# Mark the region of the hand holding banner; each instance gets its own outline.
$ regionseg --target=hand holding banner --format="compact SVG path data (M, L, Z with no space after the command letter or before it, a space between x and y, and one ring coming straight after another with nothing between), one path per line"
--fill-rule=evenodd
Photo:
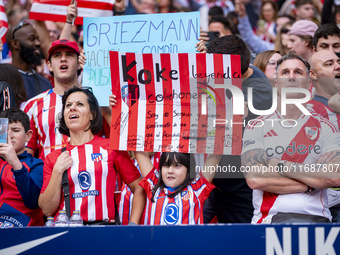
M232 125L242 123L242 115L232 115L236 105L244 107L244 100L241 88L240 56L231 55L209 54L189 54L185 53L175 54L142 54L115 52L110 52L110 56L112 84L112 93L117 96L117 104L112 111L110 143L111 149L139 151L167 151L188 153L230 154L239 155L241 151L242 133L242 125ZM241 97L236 97L236 92L241 91ZM229 97L230 92L235 95Z

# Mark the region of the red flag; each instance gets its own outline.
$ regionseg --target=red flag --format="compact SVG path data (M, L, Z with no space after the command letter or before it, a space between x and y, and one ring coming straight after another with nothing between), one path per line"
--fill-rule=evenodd
M34 0L31 8L29 18L37 20L49 20L57 22L65 22L67 12L67 8L70 4L70 0L57 0L59 1L51 0ZM113 6L114 0L77 0L78 12L78 16L75 21L75 24L83 24L83 17L98 17L113 16Z
M5 11L4 4L3 0L0 0L0 37L3 43L7 42L6 41L6 33L8 29L8 24L7 17Z

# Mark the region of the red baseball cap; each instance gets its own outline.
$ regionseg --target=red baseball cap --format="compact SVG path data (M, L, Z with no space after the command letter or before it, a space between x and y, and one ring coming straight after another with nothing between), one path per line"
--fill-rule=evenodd
M68 39L61 39L53 42L48 52L48 60L50 60L51 54L55 49L65 47L70 49L74 51L79 55L80 54L79 49L79 48L76 42L67 40Z

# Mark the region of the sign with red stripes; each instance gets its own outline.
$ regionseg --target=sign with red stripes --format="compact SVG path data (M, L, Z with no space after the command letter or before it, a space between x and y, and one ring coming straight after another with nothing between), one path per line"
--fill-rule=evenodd
M48 20L58 22L65 22L67 12L67 8L70 4L70 0L34 0L30 11L29 18L36 20ZM75 24L83 24L83 17L98 17L113 16L113 5L116 0L77 0L78 12L78 16L75 20Z
M126 53L111 51L110 56L112 91L117 97L117 105L112 112L110 143L110 148L117 150L173 152L194 153L210 153L236 155L241 154L242 125L232 125L242 123L242 115L233 115L233 98L230 90L225 88L234 86L241 91L240 57L233 55L181 53L175 54L148 54ZM224 119L222 123L216 124L216 119Z

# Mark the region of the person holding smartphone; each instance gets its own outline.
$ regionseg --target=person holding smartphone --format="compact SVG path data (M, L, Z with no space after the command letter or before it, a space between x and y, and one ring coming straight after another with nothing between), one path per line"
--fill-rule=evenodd
M8 143L0 143L0 167L1 171L0 176L0 228L22 227L29 226L43 226L43 214L41 210L38 206L38 200L43 181L43 161L35 158L25 150L25 143L29 140L32 135L32 130L30 130L29 118L24 112L16 108L10 108L0 114L0 118L7 118L8 120ZM4 123L1 127L7 127Z

